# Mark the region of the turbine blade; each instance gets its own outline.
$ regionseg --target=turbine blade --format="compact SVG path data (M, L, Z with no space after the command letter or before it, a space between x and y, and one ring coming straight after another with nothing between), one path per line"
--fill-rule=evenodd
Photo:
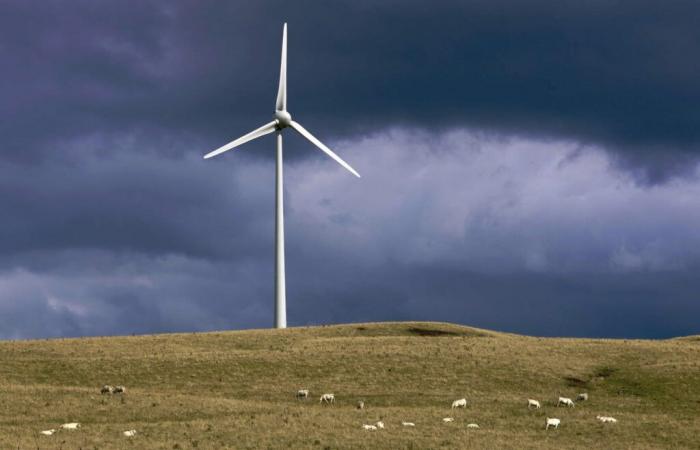
M269 134L276 130L277 121L272 121L253 131L221 147L205 155L204 160L220 154L262 136Z
M316 138L300 124L298 122L292 121L290 125L299 133L315 145L325 153L354 175L360 178L360 175L348 164L330 149L321 142Z
M278 93L276 103L276 110L286 110L287 100L286 86L287 72L287 23L284 23L282 45L280 73Z

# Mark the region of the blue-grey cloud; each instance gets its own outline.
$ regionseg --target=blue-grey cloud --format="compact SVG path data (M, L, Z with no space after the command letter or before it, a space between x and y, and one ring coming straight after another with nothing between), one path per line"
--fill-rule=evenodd
M4 65L0 113L6 158L28 158L39 153L50 153L58 140L92 133L141 133L160 138L163 151L171 150L176 139L200 135L211 147L258 124L271 113L277 77L280 25L286 19L290 24L290 106L310 123L325 127L327 134L341 136L397 124L436 127L471 126L528 135L565 137L604 146L620 155L620 163L654 182L684 171L687 159L697 156L700 128L695 108L700 92L698 53L700 7L694 2L558 2L535 0L526 2L433 2L428 8L423 2L394 2L288 3L267 1L244 4L182 1L165 5L155 2L49 2L39 9L18 1L5 6L0 25Z
M66 336L269 326L272 308L273 196L272 137L208 162L200 155L269 119L276 91L281 22L289 21L289 104L296 117L364 175L357 181L295 135L286 136L289 321L296 325L363 320L435 319L545 335L666 336L700 332L689 318L697 315L699 226L698 135L698 6L693 2L482 2L286 3L265 1L245 4L209 2L53 2L38 7L21 2L7 2L0 17L0 137L0 329L3 337Z
M366 320L433 319L546 335L666 336L700 331L689 319L699 310L692 293L699 287L693 280L700 260L700 210L691 206L700 191L698 174L658 186L643 186L613 164L604 151L565 141L539 141L457 129L441 134L393 128L368 136L331 142L364 176L354 179L332 161L320 157L291 161L286 170L289 319L295 325ZM1 224L2 234L23 238L5 243L0 300L6 309L5 336L83 335L268 326L272 312L273 162L250 157L245 149L212 162L189 157L171 158L125 148L115 159L91 159L73 171L68 163L43 170L44 179L13 167L3 178L20 189L2 201L13 220ZM29 325L22 319L35 309L47 324ZM15 197L28 199L25 207L8 208Z

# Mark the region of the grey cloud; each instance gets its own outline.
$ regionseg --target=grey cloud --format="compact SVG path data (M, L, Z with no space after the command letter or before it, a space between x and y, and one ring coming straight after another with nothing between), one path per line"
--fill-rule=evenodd
M499 137L458 129L442 135L396 128L364 137L328 142L364 175L359 181L324 156L291 161L286 168L289 322L294 325L369 320L447 320L500 329L546 335L562 334L658 337L699 331L689 318L698 312L695 275L700 257L699 211L693 204L700 188L697 176L650 187L639 185L627 173L619 171L601 149L582 149L578 143ZM130 149L111 160L91 159L65 177L48 176L68 170L64 165L46 171L44 178L16 171L3 178L8 184L48 195L7 195L2 204L13 220L2 225L5 237L0 303L8 309L5 337L127 333L269 326L272 309L273 164L237 151L212 163L188 157L170 158ZM35 309L46 325L36 329L21 322ZM11 209L14 197L31 199L30 207ZM119 226L94 226L95 216L102 215ZM79 201L54 202L79 194Z
M620 164L638 172L641 180L657 182L686 171L685 160L695 160L700 136L695 108L700 90L697 58L699 6L694 2L682 1L669 5L656 2L432 2L429 8L422 2L263 3L182 2L165 5L153 2L101 3L50 3L40 10L20 2L8 5L2 20L4 71L2 119L5 158L30 158L49 153L55 142L92 132L107 133L143 132L150 136L164 136L161 151L181 150L167 141L195 136L204 140L206 149L255 126L271 114L277 76L280 24L286 20L290 23L290 105L307 121L330 136L349 136L394 125L420 126L438 129L465 126L527 136L566 138L601 146L620 155Z
M360 320L435 319L530 333L651 337L700 332L695 323L700 220L698 172L698 6L695 2L432 2L335 3L105 2L53 2L36 5L8 2L0 15L0 56L4 62L0 88L0 322L3 337L39 337L269 326L272 307L273 199L272 139L264 139L210 162L200 155L269 119L275 95L281 22L290 23L289 107L301 122L336 150L364 176L357 181L295 135L285 136L290 323L305 324Z
M258 249L250 237L258 234L261 224L271 226L271 218L260 216L265 210L258 207L272 196L272 188L269 183L258 183L259 190L250 189L251 182L263 178L272 181L274 177L255 163L246 164L244 171L223 161L219 164L206 164L199 158L163 160L133 153L114 156L109 160L88 158L78 164L58 164L31 166L6 164L0 167L0 196L5 218L0 225L4 235L13 237L0 243L5 258L16 253L45 250L57 251L76 248L96 248L117 251L129 251L160 254L174 252L200 257L214 258L235 253L240 257L257 253ZM224 224L223 217L238 219Z
M458 130L441 135L423 134L397 129L362 141L338 143L336 149L356 152L354 163L363 176L361 183L328 175L333 163L326 163L312 174L297 175L291 168L290 183L296 183L290 202L294 214L288 224L296 228L316 230L317 239L325 237L324 230L343 230L337 241L347 243L369 263L390 256L406 262L448 261L479 271L500 273L511 270L608 272L614 266L619 269L672 269L695 261L700 254L692 243L700 243L700 211L692 205L698 194L698 176L651 188L638 185L631 176L617 170L602 150L593 148L581 153L578 144L562 141L540 141L483 137L479 134ZM331 226L340 212L346 216L342 226ZM331 189L343 192L329 200L327 194ZM343 246L330 239L325 245L333 247Z

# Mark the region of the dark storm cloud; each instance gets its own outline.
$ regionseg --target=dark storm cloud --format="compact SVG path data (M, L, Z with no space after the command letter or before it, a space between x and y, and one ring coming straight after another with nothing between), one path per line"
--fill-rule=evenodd
M326 126L326 135L350 135L355 131L400 124L436 127L471 126L529 135L564 137L602 145L621 152L621 164L644 169L654 180L683 169L697 153L700 123L696 105L700 99L700 28L700 6L695 2L610 1L446 2L259 2L179 2L166 5L153 2L48 2L38 8L24 2L4 6L0 31L3 43L2 126L6 159L50 150L57 140L86 133L159 132L163 136L162 149L171 149L170 140L206 133L207 148L262 122L270 115L277 80L280 25L286 19L290 24L290 106L311 125Z
M296 160L287 165L287 235L289 320L294 325L370 320L447 320L500 329L550 335L558 334L655 337L700 332L690 318L700 313L695 297L700 244L700 210L691 206L700 191L698 179L683 179L648 189L612 167L602 151L564 142L546 142L498 137L458 130L441 135L399 129L331 144L342 154L349 155L364 178L358 181L328 159ZM88 159L75 168L71 162L28 170L25 165L5 166L2 233L4 237L0 291L4 337L29 337L181 331L268 326L272 312L273 166L242 151L211 164L198 158L168 158L126 147L112 158Z
M289 321L295 325L368 320L443 320L533 334L658 337L700 332L691 319L700 313L695 297L700 259L697 147L700 135L698 59L700 6L690 2L381 2L72 2L6 3L0 18L0 337L41 337L265 327L271 323L273 284L273 139L269 137L212 161L202 161L201 154L270 119L278 75L281 22L289 21L289 105L296 117L364 175L356 180L290 132L285 137Z
M350 318L355 321L430 320L463 323L478 327L542 336L587 336L665 338L698 333L696 318L700 310L694 293L700 286L695 277L687 274L667 273L656 275L650 281L648 272L609 276L558 275L530 273L513 274L508 278L443 267L409 267L392 265L383 267L378 271L360 273L363 282L352 286L348 292L336 291L329 286L327 292L337 292L331 296L313 301L303 297L289 307L289 315L295 319L295 325L322 323L345 323ZM318 311L310 321L308 310ZM297 272L295 280L303 275Z
M235 252L240 259L259 252L257 244L263 235L259 223L271 224L268 208L263 207L271 201L273 174L254 163L244 165L246 174L237 169L231 178L231 166L207 164L200 158L158 160L151 155L139 155L130 150L107 159L84 158L79 165L54 163L31 166L16 164L0 164L0 197L4 218L0 226L3 235L12 237L0 242L0 251L6 260L16 254L46 250L90 249L95 248L122 252L134 251L149 254L177 253L197 258L220 258ZM266 179L263 192L247 190L246 183ZM245 153L239 161L245 161Z

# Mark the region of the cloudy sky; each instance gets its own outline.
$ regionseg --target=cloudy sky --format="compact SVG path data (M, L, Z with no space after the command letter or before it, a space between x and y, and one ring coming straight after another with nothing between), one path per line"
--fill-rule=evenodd
M421 1L179 2L17 1L0 6L0 338L33 338L269 327L273 316L274 139L271 135L207 162L201 155L271 120L276 95L282 22L289 22L289 110L299 120L362 174L357 180L293 132L285 135L288 317L290 325L389 320L439 320L526 334L655 338L700 333L700 4L694 1Z

